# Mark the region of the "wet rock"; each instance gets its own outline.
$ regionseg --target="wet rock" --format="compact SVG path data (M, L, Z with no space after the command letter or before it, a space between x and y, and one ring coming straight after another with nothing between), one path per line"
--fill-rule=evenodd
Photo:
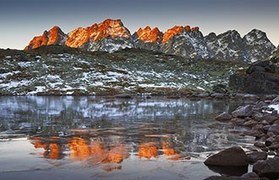
M229 113L225 112L222 113L215 118L215 120L220 121L228 121L232 119L232 117Z
M279 120L277 120L272 123L275 124L279 125Z
M242 124L246 121L244 119L238 118L235 118L231 119L231 121L233 124L240 125L244 125Z
M243 118L248 117L252 115L252 111L253 107L250 105L245 105L247 106L242 106L237 109L236 110L232 112L232 116L234 117Z
M279 148L279 142L273 142L269 147L270 150L278 150Z
M257 121L261 121L263 117L263 114L259 112L255 112L253 115L253 119L255 119Z
M267 153L265 152L251 152L253 153L248 153L247 155L249 163L253 164L259 160L266 160L267 158Z
M248 172L248 166L208 166L209 169L214 172L218 173L223 176L231 176L229 177L234 176L238 177Z
M249 127L252 127L258 124L258 122L254 120L250 120L246 122L242 125Z
M253 172L248 172L250 173L247 173L241 176L241 178L247 179L250 180L260 180L260 178L257 174Z
M274 104L279 103L279 96L278 96L272 100L271 104Z
M269 124L273 124L274 121L278 120L278 117L270 114L266 114L265 116L264 114L263 120L266 120Z
M254 164L253 168L253 172L257 173L260 177L266 177L272 179L277 179L279 176L279 157L273 157L275 158L264 160L266 161L258 161L258 162Z
M265 142L265 145L268 146L269 146L273 143L274 139L273 137L269 137Z
M278 135L274 138L274 142L279 142L279 135Z
M209 157L204 163L208 166L247 166L248 164L248 158L246 154L242 148L237 146L236 146L224 150L216 154Z
M211 176L209 177L203 180L239 180L239 177L233 177L219 176Z
M255 146L260 148L265 147L267 146L262 142L255 142L254 145Z
M271 132L275 134L279 134L279 125L277 124L273 124L275 125L271 125L268 130L268 132Z

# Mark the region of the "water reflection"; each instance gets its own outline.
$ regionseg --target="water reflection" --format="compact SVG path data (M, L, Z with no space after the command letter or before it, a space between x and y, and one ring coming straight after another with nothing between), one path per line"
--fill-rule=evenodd
M47 162L51 161L68 163L75 162L90 167L101 166L103 170L108 171L120 170L125 163L140 162L182 162L194 159L200 159L204 158L204 152L208 152L218 150L229 146L242 143L244 147L248 140L244 137L232 132L237 132L239 129L212 120L216 114L225 111L229 111L244 102L205 100L192 101L185 99L116 99L85 97L0 97L0 106L1 110L0 119L0 138L8 138L13 139L17 135L28 136L28 142L34 149L29 152L35 158L42 158ZM155 166L160 167L160 163Z

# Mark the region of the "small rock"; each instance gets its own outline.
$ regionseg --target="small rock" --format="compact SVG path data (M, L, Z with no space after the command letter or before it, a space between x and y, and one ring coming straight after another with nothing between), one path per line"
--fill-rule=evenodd
M232 116L226 112L224 112L222 113L215 118L215 120L220 121L228 121L232 119Z
M270 114L266 114L265 116L264 114L263 120L266 120L269 124L273 124L274 121L278 120L278 117Z
M247 173L241 176L241 178L247 179L250 180L260 180L260 178L257 174L253 172L248 172L250 173Z
M254 120L250 120L246 122L242 125L249 127L252 127L258 124L258 122Z
M253 172L257 173L260 177L266 177L271 179L275 179L279 177L279 157L273 157L275 158L264 160L266 161L258 161L258 162L254 164L253 168Z
M279 96L278 96L272 100L271 103L272 104L274 104L279 103Z
M252 112L253 106L249 105L245 105L247 106L242 106L237 109L236 110L232 112L232 116L235 117L243 118L248 117L252 115Z
M243 125L245 121L246 120L238 118L234 118L230 120L232 121L231 122L234 124L239 125Z
M249 163L253 164L259 160L266 160L267 158L267 153L265 152L254 152L247 154L247 155Z
M265 147L267 146L262 142L255 142L254 145L255 146L260 148Z
M273 143L274 139L273 137L269 137L265 142L265 145L268 146L269 146Z
M247 166L248 164L248 158L246 154L242 148L237 146L236 146L224 150L216 154L209 157L204 163L208 166Z
M279 148L279 142L273 142L269 147L270 150L278 150Z
M268 132L271 132L277 135L278 133L279 135L279 125L278 124L274 124L270 126L268 130Z

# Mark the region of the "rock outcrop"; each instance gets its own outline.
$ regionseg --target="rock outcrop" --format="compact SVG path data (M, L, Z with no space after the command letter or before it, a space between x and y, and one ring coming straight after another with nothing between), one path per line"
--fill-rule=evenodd
M229 87L235 91L240 92L248 93L261 94L278 94L279 92L279 69L278 64L273 63L270 61L260 61L262 62L257 62L251 65L248 70L247 69L245 73L243 70L236 73L229 77Z

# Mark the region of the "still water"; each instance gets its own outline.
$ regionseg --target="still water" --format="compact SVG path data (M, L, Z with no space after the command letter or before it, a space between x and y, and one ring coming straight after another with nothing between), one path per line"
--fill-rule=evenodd
M250 137L242 136L243 129L217 122L213 118L218 114L225 111L231 111L240 105L248 102L237 101L211 100L169 99L164 98L140 99L122 99L87 97L44 97L28 96L26 97L0 97L0 179L109 179L203 179L210 176L219 174L209 169L203 163L207 156L221 149L235 145L240 145L248 150L252 145L253 141Z

